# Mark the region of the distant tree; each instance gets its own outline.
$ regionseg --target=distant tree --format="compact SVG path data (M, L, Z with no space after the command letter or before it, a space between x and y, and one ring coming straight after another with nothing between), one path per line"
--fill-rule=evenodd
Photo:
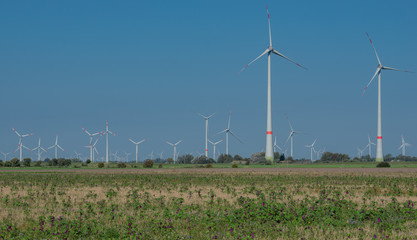
M23 162L23 166L28 167L32 166L31 165L31 160L32 162L31 158L24 158Z
M324 152L321 157L320 161L325 162L345 162L350 160L350 159L349 155L345 154L338 153Z
M194 158L194 156L190 154L186 154L186 155L179 156L178 159L178 163L184 164L188 164L192 163L192 161Z
M105 166L103 162L99 162L101 163L98 163L98 166L99 168L103 168Z
M202 156L198 157L195 161L196 164L207 164L214 163L214 160L212 158L208 158L204 156Z
M243 160L243 156L242 158L241 156L237 154L233 157L233 160L238 161L239 161Z
M35 164L36 167L40 167L42 163L42 161L36 161Z
M91 160L89 159L87 159L86 163L89 164L91 163Z
M3 167L4 165L3 160L0 160L0 167Z
M12 167L20 167L20 163L19 159L15 158L14 158L10 160L11 166Z
M154 162L151 160L146 160L143 164L143 168L153 168Z
M280 157L280 161L284 161L286 159L284 154L283 153Z
M217 160L218 163L231 163L233 161L233 157L229 154L220 154Z
M172 164L174 162L172 158L167 158L167 162L168 164Z
M279 152L274 152L274 160L275 162L279 162L280 160L280 156L281 156Z
M12 167L12 163L9 159L8 161L5 161L4 166L7 167Z

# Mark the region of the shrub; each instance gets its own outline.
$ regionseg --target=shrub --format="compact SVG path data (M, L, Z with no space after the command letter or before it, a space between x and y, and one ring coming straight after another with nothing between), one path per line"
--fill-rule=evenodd
M31 158L24 158L23 162L23 166L28 167L32 166L31 165Z
M89 159L87 159L86 164L90 164L91 162L91 160Z
M88 164L86 163L82 163L82 166L88 166Z
M11 167L20 167L20 163L19 159L15 158L14 157L11 161L10 159Z
M206 164L206 168L212 168L213 167L212 164L208 163L210 164Z
M125 168L128 166L124 163L118 163L117 166L119 168Z
M99 164L98 162L98 167L101 168L105 167L104 166L104 163L100 162Z
M385 168L389 168L390 166L391 165L387 162L382 162L378 163L376 167Z
M11 167L12 165L11 161L7 160L9 161L5 161L4 166L7 167Z
M237 163L233 163L232 166L232 168L238 168L238 164Z
M34 166L39 167L41 166L42 161L36 161Z
M149 160L146 160L143 164L143 168L152 168L154 164L154 162L153 161L148 159Z
M158 166L158 168L163 168L163 164L161 162Z

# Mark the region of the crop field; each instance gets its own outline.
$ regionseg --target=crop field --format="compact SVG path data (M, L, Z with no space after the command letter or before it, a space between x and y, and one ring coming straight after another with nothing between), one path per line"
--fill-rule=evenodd
M212 168L124 169L13 169L0 171L0 238L7 239L211 239L417 239L417 168L402 167L382 169L374 168L293 168L249 168Z

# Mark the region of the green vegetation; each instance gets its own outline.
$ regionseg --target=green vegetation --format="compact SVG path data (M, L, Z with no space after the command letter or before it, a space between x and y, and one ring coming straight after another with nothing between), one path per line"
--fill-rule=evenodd
M349 174L343 175L327 172L320 174L272 174L243 172L238 174L231 169L231 173L222 173L207 169L207 173L195 170L176 172L168 169L160 173L144 169L140 174L104 174L98 170L94 172L58 173L0 172L0 239L42 239L46 238L91 239L117 238L162 239L300 239L365 239L378 238L401 239L417 235L417 208L416 204L417 196L416 177L411 174L393 177L365 174Z

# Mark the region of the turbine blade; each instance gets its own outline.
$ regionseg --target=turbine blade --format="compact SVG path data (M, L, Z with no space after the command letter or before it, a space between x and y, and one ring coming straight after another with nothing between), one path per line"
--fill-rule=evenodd
M293 63L302 68L306 70L308 70L307 68L301 65L287 57L280 53L274 49L273 48L273 53L274 53L279 56L280 56Z
M379 58L376 50L370 37L368 33L366 31L366 34L372 46L376 56L379 64L382 65Z
M268 20L269 31L269 35L270 45L268 46L272 46L272 42L271 31L270 20L268 6L266 5Z
M414 72L409 71L405 70L402 70L389 67L382 66L384 67L381 68L388 70L398 71L403 72L412 73L416 73Z
M380 73L381 69L382 68L378 67L375 73L365 88L362 94L362 96L363 96L365 92L373 80L376 76L376 75Z
M22 136L12 127L12 130L20 137Z
M21 136L21 137L25 137L33 135L33 133L29 133L31 134L26 134Z
M252 61L243 68L241 70L239 73L240 73L248 67L253 63L263 56L270 51L268 50L270 49L266 49L265 51Z
M228 129L226 129L217 133L215 134L217 135L228 131Z
M139 144L147 140L145 139L144 139L139 142L137 143Z
M229 131L230 134L234 137L241 143L243 143L236 135L231 132L233 131Z
M290 127L290 128L293 133L293 128L289 120L287 115L285 115Z
M166 143L172 146L173 146L175 145L169 142L167 140Z
M65 150L59 145L56 146L61 149L61 150L65 152Z
M215 144L211 141L209 139L208 142L209 142L213 145Z
M228 127L228 129L230 129L231 115L231 111L229 114Z
M128 138L133 144L139 144L135 142L132 140L133 139Z
M90 136L91 136L93 135L89 133L85 128L81 127L82 130Z
M176 143L174 144L177 145L183 141L184 140L181 140Z

